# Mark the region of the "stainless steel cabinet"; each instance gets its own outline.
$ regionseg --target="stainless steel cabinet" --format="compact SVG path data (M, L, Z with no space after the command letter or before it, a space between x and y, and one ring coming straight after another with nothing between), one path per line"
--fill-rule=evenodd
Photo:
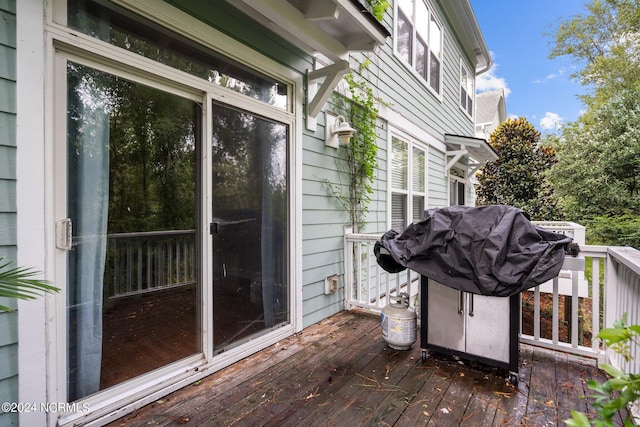
M510 370L509 380L517 382L518 358L519 304L519 295L508 297L494 297L478 295L456 290L429 279L423 276L421 290L421 323L421 346L423 359L426 359L429 350L447 353Z

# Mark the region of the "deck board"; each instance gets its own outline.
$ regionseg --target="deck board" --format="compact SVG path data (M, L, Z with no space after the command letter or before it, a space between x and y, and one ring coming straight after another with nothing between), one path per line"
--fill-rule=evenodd
M561 425L572 409L594 412L590 401L581 397L589 392L585 383L592 378L603 381L606 375L598 369L594 360L525 345L520 346L519 384L514 387L506 379L508 372L432 352L426 362L422 362L418 342L408 351L398 351L387 347L381 337L378 317L356 312L342 312L243 360L212 374L195 385L183 388L110 424L114 427L161 426L341 426L538 426Z

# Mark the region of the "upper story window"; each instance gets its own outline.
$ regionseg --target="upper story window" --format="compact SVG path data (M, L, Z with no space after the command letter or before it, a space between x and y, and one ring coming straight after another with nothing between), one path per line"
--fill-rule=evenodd
M474 84L474 78L472 74L468 71L465 65L461 61L460 68L460 106L466 113L469 117L473 117L473 103L475 91Z
M427 82L429 87L439 95L441 91L442 34L442 27L431 10L423 0L399 0L396 7L395 34L395 49L396 55L409 65L419 76Z
M409 223L423 219L426 202L427 189L426 176L426 152L421 146L408 139L393 136L391 144L391 175L390 179L391 185L391 228L398 230L404 229Z
M69 27L114 45L203 79L214 84L285 110L291 110L287 84L255 71L186 39L177 34L172 33L167 37L169 31L141 18L132 19L125 13L120 13L118 8L106 2L75 0L67 0L67 23Z

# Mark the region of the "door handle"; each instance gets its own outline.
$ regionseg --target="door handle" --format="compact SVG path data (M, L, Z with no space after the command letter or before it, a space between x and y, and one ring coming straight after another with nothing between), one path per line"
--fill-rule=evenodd
M461 315L463 314L464 302L464 292L462 291L457 291L459 292L458 305L458 314Z
M245 219L241 220L224 220L219 218L215 218L215 221L211 222L210 225L210 234L217 234L219 230L220 226L238 224L256 221L256 219L254 218Z
M474 294L470 293L469 296L469 316L472 317L474 316Z
M61 220L56 221L55 227L56 237L56 247L59 249L66 250L68 251L72 249L72 221L69 217Z

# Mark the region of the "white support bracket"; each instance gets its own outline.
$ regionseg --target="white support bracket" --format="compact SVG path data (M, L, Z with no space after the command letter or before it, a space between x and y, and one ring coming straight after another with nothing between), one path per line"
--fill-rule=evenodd
M307 128L311 129L311 120L315 125L315 119L332 92L344 75L351 71L347 60L342 60L330 65L314 71L307 70L306 88L307 98L306 112ZM324 77L326 78L314 94L310 93L312 83Z
M467 165L468 167L467 174L466 176L467 180L471 178L471 176L483 165L480 163L471 163Z
M447 157L452 156L454 157L447 163L447 164L445 168L445 173L447 173L463 156L468 154L468 150L466 149L459 149L461 150L457 150L447 151L446 154Z

